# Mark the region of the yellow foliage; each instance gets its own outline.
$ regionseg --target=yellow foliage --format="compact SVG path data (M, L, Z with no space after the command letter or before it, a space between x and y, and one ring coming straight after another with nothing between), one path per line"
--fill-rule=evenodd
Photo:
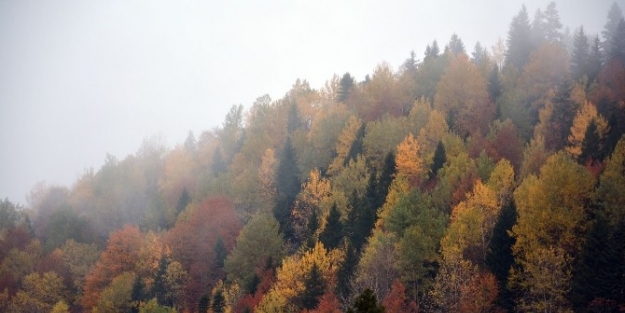
M336 283L336 275L339 265L343 258L342 252L338 250L327 251L321 243L317 243L314 248L299 255L290 256L284 260L282 265L277 271L277 280L274 286L264 298L259 306L259 312L288 312L287 308L291 300L300 294L305 290L304 283L307 274L311 271L313 264L317 265L323 277L327 283L327 290L334 290Z
M407 177L411 183L416 183L420 175L423 171L423 165L420 157L419 156L419 144L412 134L410 134L397 146L396 163L397 175L399 175Z
M398 204L402 197L410 192L410 187L406 178L405 177L397 176L392 182L390 187L384 204L379 211L379 217L376 222L376 229L384 227L384 223L390 213L394 207Z
M582 145L588 126L592 120L595 120L597 127L597 131L600 137L603 138L607 131L607 122L602 116L598 114L595 105L588 101L587 100L577 113L574 119L573 124L570 129L571 132L568 138L570 145L565 150L573 156L578 157L581 153Z
M352 115L349 118L343 130L339 136L338 141L336 145L336 156L332 163L329 166L328 170L328 174L332 176L338 174L343 167L345 158L348 156L352 143L356 137L358 131L362 124L362 122L357 117Z

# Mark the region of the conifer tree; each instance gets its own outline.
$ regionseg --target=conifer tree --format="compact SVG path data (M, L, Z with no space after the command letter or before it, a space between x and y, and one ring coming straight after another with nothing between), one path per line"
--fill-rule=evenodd
M520 70L528 62L530 53L532 49L531 40L531 31L528 14L525 5L523 5L520 11L513 19L510 25L509 29L507 42L508 48L506 52L506 65L513 66Z
M326 283L324 279L317 263L313 263L312 267L310 271L306 276L304 283L304 290L303 294L299 298L300 307L310 310L314 309L318 306L321 296L325 293L326 287Z
M608 13L607 21L602 32L603 40L602 47L607 56L610 56L612 49L612 41L616 32L619 22L623 17L622 11L617 2L613 2L613 3Z
M348 97L351 89L354 83L354 79L349 73L345 73L342 77L339 84L339 88L337 96L337 101L342 102L344 102Z
M348 312L359 313L384 313L385 311L384 306L378 304L378 300L374 293L371 289L365 289L354 301L354 308L348 310Z
M221 289L218 289L213 296L211 307L212 311L212 313L224 313L225 307L226 307L225 298Z
M579 80L582 76L586 75L589 63L589 48L588 39L584 31L583 27L580 27L579 32L575 33L573 51L571 57L571 69L572 75L574 80Z
M210 306L210 297L207 295L209 294L203 294L199 301L198 306L198 312L201 313L208 313L208 310Z
M340 219L340 213L338 210L336 203L334 203L327 217L324 230L320 233L319 237L319 241L329 250L337 248L341 242L341 240L343 237L343 224Z
M284 235L286 239L294 239L294 234L291 222L291 208L294 201L301 188L299 170L296 159L295 151L291 143L290 137L287 137L276 172L276 184L277 192L274 213L275 218L280 224L280 230Z

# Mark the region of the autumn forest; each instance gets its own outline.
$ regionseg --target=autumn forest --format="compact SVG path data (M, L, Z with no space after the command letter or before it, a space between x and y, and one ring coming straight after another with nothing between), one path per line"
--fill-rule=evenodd
M530 15L524 5L502 30L508 36L489 48L478 43L470 50L456 33L444 42L431 41L423 55L412 52L396 70L383 62L361 82L347 73L330 78L322 88L312 89L306 80L297 80L282 99L260 96L248 109L234 104L220 127L194 135L191 131L185 142L169 148L157 137L146 139L135 154L119 159L108 154L102 168L87 171L70 187L40 184L31 189L27 207L7 200L0 201L0 312L356 312L625 312L625 23L621 7L613 3L600 34L588 34L580 25L562 25L554 2Z

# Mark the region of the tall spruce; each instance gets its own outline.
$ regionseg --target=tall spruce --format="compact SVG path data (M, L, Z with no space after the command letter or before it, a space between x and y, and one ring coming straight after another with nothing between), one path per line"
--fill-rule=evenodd
M439 170L443 167L446 161L446 152L443 143L439 140L436 147L434 154L432 166L431 165L429 176L430 174L430 179L435 178Z
M359 155L364 153L364 142L363 142L365 134L366 128L366 123L362 123L358 130L354 139L351 144L349 151L344 161L344 166L347 166L351 160L355 161L358 156Z
M339 83L339 89L337 93L337 101L341 102L345 102L347 99L349 95L350 91L353 86L354 82L354 78L347 71L342 77Z
M353 246L350 241L346 241L345 250L345 257L339 266L337 273L337 278L336 293L338 297L344 300L349 299L351 292L351 285L352 279L359 261L359 255Z
M623 19L623 15L622 11L617 2L613 2L613 3L608 13L607 21L602 32L603 40L602 47L604 52L609 56L612 50L612 41L620 20Z
M589 47L588 38L584 32L583 27L580 27L579 31L575 33L573 50L570 61L571 65L571 70L572 76L575 81L578 81L582 76L587 75L589 62Z
M531 31L528 14L525 5L523 5L520 11L513 19L510 25L509 29L507 42L508 48L506 52L506 65L513 66L520 70L528 62L530 54L532 50L531 35Z
M343 224L341 220L340 212L338 210L336 203L334 203L330 210L326 220L325 226L323 230L319 236L319 240L328 250L337 248L340 244L343 237Z
M300 175L294 148L293 148L290 137L287 137L280 158L276 173L276 188L277 190L274 213L276 219L280 225L280 232L284 235L286 239L293 240L294 234L291 219L291 209L294 201L301 188L300 181Z
M486 265L491 273L495 276L498 282L499 290L497 301L498 305L509 311L513 308L514 302L512 291L507 286L510 269L514 262L514 257L512 253L512 248L515 242L514 237L510 236L510 232L516 223L517 215L515 204L512 200L510 203L505 204L500 213L497 221L493 229L492 237L485 260Z
M317 263L313 263L311 270L307 274L304 281L304 291L299 297L298 301L300 305L300 307L307 310L311 310L317 308L321 297L326 291L326 283L324 279Z

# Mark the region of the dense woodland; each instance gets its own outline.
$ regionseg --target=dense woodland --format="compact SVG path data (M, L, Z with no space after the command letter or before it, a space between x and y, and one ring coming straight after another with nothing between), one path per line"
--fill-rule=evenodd
M108 155L100 170L87 170L70 188L40 184L32 190L26 207L4 200L0 202L0 312L512 312L625 312L625 53L625 21L620 7L612 5L601 34L587 34L582 26L570 31L561 24L554 3L531 14L523 6L508 26L507 38L488 48L477 43L471 53L456 33L442 49L436 40L426 47L422 60L413 52L396 71L383 62L361 82L348 74L333 77L318 91L299 79L282 99L259 98L245 111L241 105L232 106L222 125L169 149L157 138L147 139L135 154L121 159Z

